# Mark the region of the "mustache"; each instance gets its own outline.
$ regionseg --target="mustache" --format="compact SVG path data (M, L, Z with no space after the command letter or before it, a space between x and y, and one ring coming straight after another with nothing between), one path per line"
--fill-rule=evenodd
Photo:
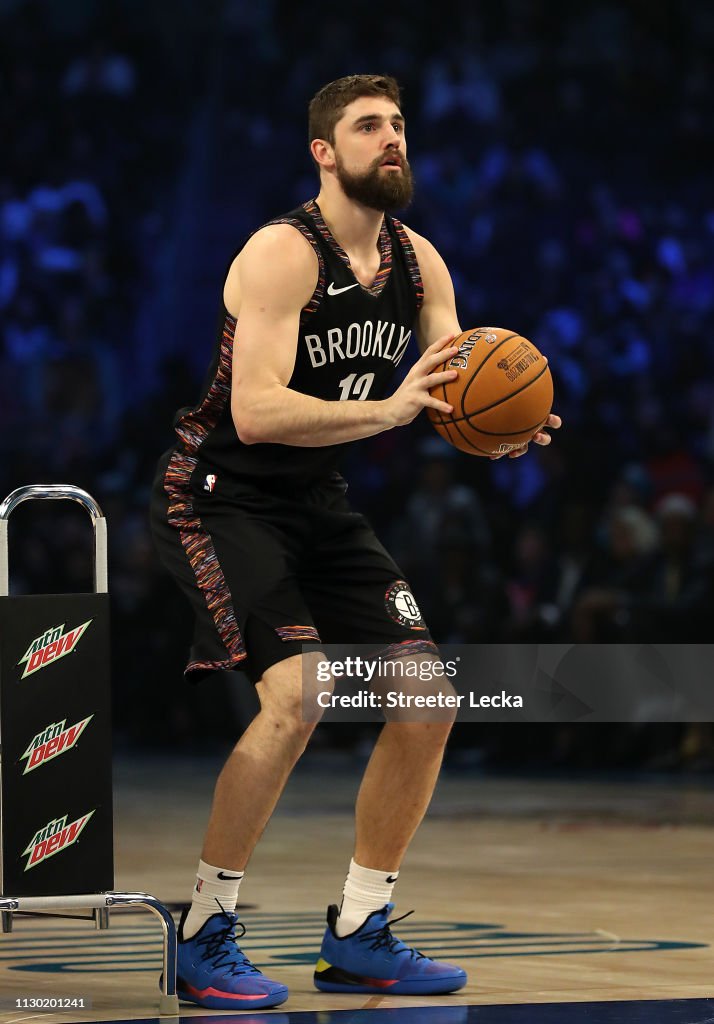
M386 160L393 160L397 162L402 169L409 166L407 160L402 154L395 150L396 151L388 151L384 154L383 154L374 161L370 170L379 168Z

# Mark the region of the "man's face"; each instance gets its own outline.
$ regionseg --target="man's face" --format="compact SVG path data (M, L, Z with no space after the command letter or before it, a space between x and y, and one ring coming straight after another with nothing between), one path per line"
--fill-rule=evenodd
M381 211L406 208L411 201L413 193L413 178L406 156L406 145L403 116L394 102L384 97L366 96L354 101L346 107L335 128L334 156L337 177L346 196L368 207Z

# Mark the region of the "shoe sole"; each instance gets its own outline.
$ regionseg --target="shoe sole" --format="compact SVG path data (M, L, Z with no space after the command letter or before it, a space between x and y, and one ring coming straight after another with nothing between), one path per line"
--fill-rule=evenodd
M201 1006L210 1009L246 1010L261 1009L278 1006L287 1000L289 992L286 986L277 987L272 993L261 996L239 995L213 996L198 996L191 993L182 987L182 980L177 978L177 995L179 1000Z
M385 982L383 985L363 984L359 982L349 983L323 980L315 975L313 980L315 988L322 992L341 993L356 993L390 995L437 995L456 991L464 987L468 980L466 976L454 975L440 979L429 979L406 981Z

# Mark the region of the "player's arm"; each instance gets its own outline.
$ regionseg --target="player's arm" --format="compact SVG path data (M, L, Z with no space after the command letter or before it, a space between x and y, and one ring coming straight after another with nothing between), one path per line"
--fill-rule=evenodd
M405 228L414 248L422 279L424 294L424 298L417 320L417 329L420 351L425 351L433 342L446 337L452 338L461 333L456 307L454 288L449 271L444 261L432 243L409 228Z
M317 260L308 242L289 225L274 225L257 232L246 245L230 273L225 292L228 300L232 275L238 275L234 290L241 296L233 355L231 410L237 432L243 443L269 442L311 447L337 444L373 435L411 420L426 405L449 412L449 405L431 398L427 389L454 377L451 372L432 372L450 353L436 349L420 359L395 394L381 401L327 401L303 394L288 387L296 359L301 310L309 300L317 283Z
M448 342L461 332L457 316L453 283L445 262L433 245L425 238L405 226L415 252L419 266L424 290L424 300L418 317L417 328L420 349L424 351L436 338ZM549 445L552 437L544 429L533 437L534 444ZM559 416L551 413L545 426L557 430L562 422ZM517 458L528 452L528 444L509 453L509 458ZM503 456L491 456L495 460Z

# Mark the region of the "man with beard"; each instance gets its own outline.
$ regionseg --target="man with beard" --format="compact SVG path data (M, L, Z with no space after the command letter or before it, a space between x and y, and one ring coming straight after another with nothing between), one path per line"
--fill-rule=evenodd
M242 669L256 685L261 708L231 754L218 779L191 904L184 910L179 927L178 993L182 998L210 1008L267 1008L287 999L287 987L261 975L236 943L238 889L249 858L315 725L303 719L303 678L312 679L321 654L303 654L303 644L366 643L378 658L438 662L438 653L402 573L361 516L351 512L337 465L347 443L411 422L426 406L449 413L452 407L428 392L457 374L438 367L458 350L451 343L460 330L449 272L432 245L385 212L409 205L412 190L398 86L390 77L361 75L333 81L318 92L309 108L309 148L321 180L318 197L256 231L233 261L225 282L216 351L199 405L179 412L175 425L179 443L161 459L152 504L152 524L160 555L192 602L197 621L187 672L195 680L214 670ZM364 774L356 805L356 841L340 907L332 906L313 982L321 991L434 995L459 989L467 982L463 969L425 957L396 939L390 932L391 895L404 854L431 798L454 715L450 708L422 720L391 718L384 726ZM397 388L385 397L391 374L404 355L415 321L423 353ZM420 693L446 689L442 672L420 685Z

